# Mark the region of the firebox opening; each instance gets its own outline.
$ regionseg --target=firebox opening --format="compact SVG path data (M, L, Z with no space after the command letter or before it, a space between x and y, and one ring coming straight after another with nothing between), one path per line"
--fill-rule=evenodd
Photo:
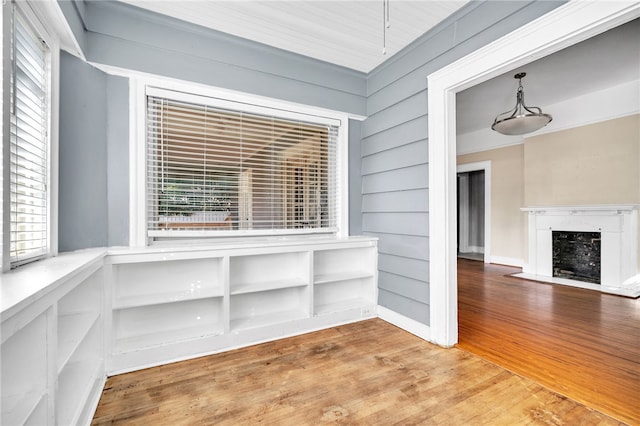
M596 284L601 284L601 232L593 232L552 231L553 269L553 277L564 278Z

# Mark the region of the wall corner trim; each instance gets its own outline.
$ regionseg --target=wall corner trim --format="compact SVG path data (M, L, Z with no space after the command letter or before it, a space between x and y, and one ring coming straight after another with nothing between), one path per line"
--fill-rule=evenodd
M379 318L404 330L415 335L416 336L425 340L431 342L431 338L430 327L424 324L407 317L378 304L377 310Z

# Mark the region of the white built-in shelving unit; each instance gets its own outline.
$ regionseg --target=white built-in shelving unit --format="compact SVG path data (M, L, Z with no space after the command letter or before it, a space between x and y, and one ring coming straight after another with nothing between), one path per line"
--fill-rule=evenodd
M89 424L108 375L218 352L376 316L377 298L377 239L361 237L343 239L310 237L303 239L223 242L207 245L92 250L62 255L14 273L3 274L0 288L2 309L1 360L1 423L9 425Z
M371 238L352 238L343 240L312 238L305 240L281 240L276 243L234 244L173 249L129 249L110 252L106 268L111 291L112 309L108 312L107 327L111 329L107 370L111 375L301 333L337 324L375 316L377 303L377 255L376 240Z
M91 420L106 378L104 340L104 284L103 261L106 250L95 250L62 256L44 261L25 270L3 274L0 285L2 310L1 371L1 412L0 423L4 425L53 425L88 424Z
M57 363L56 416L57 424L77 424L90 419L91 412L85 410L86 395L99 395L102 390L105 369L104 363L103 307L104 281L103 272L100 268L58 301L57 308Z

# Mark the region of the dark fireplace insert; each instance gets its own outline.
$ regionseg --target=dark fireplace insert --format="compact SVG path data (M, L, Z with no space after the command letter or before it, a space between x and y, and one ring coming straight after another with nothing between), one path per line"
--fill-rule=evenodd
M553 277L564 278L596 284L601 284L601 232L593 232L552 231L553 271Z

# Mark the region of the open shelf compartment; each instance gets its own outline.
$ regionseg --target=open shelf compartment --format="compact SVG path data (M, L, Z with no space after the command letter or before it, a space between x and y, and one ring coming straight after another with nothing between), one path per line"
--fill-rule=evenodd
M372 278L363 278L359 279L343 280L330 283L326 283L314 286L314 315L321 315L358 308L370 307L376 305L375 296L375 290L373 286Z
M308 287L294 287L290 288L278 289L257 293L248 293L231 296L231 319L230 323L231 331L262 327L309 317L309 302Z
M102 271L97 271L82 283L60 299L58 303L58 320L57 324L58 342L58 373L73 355L95 324L101 320L102 311L103 289L102 281L103 277ZM101 333L101 328L97 327L96 332Z
M309 252L289 252L287 253L275 253L259 255L231 256L230 261L230 293L233 295L245 293L265 291L281 288L304 286L309 284L310 277L309 270Z
M153 347L180 341L184 341L196 338L221 334L224 332L223 306L223 297L213 297L204 299L189 300L180 302L160 304L117 310L113 312L113 326L115 342L115 353L121 353Z
M373 278L376 264L376 247L362 247L360 248L334 249L328 250L318 250L314 252L314 284L320 284L341 281L351 281L355 279L366 278Z
M0 423L4 425L25 424L30 419L40 418L41 407L44 403L45 418L48 392L47 381L47 325L46 314L41 314L6 340L1 347L1 355L0 388L2 389Z
M58 385L56 401L56 412L57 424L76 424L96 381L101 378L103 366L102 349L102 341L101 324L96 322L91 328L84 339L68 361L63 367L58 376Z
M201 299L222 296L224 292L222 262L222 258L204 258L200 259L182 259L159 262L160 261L113 264L114 289L114 308L117 309Z

